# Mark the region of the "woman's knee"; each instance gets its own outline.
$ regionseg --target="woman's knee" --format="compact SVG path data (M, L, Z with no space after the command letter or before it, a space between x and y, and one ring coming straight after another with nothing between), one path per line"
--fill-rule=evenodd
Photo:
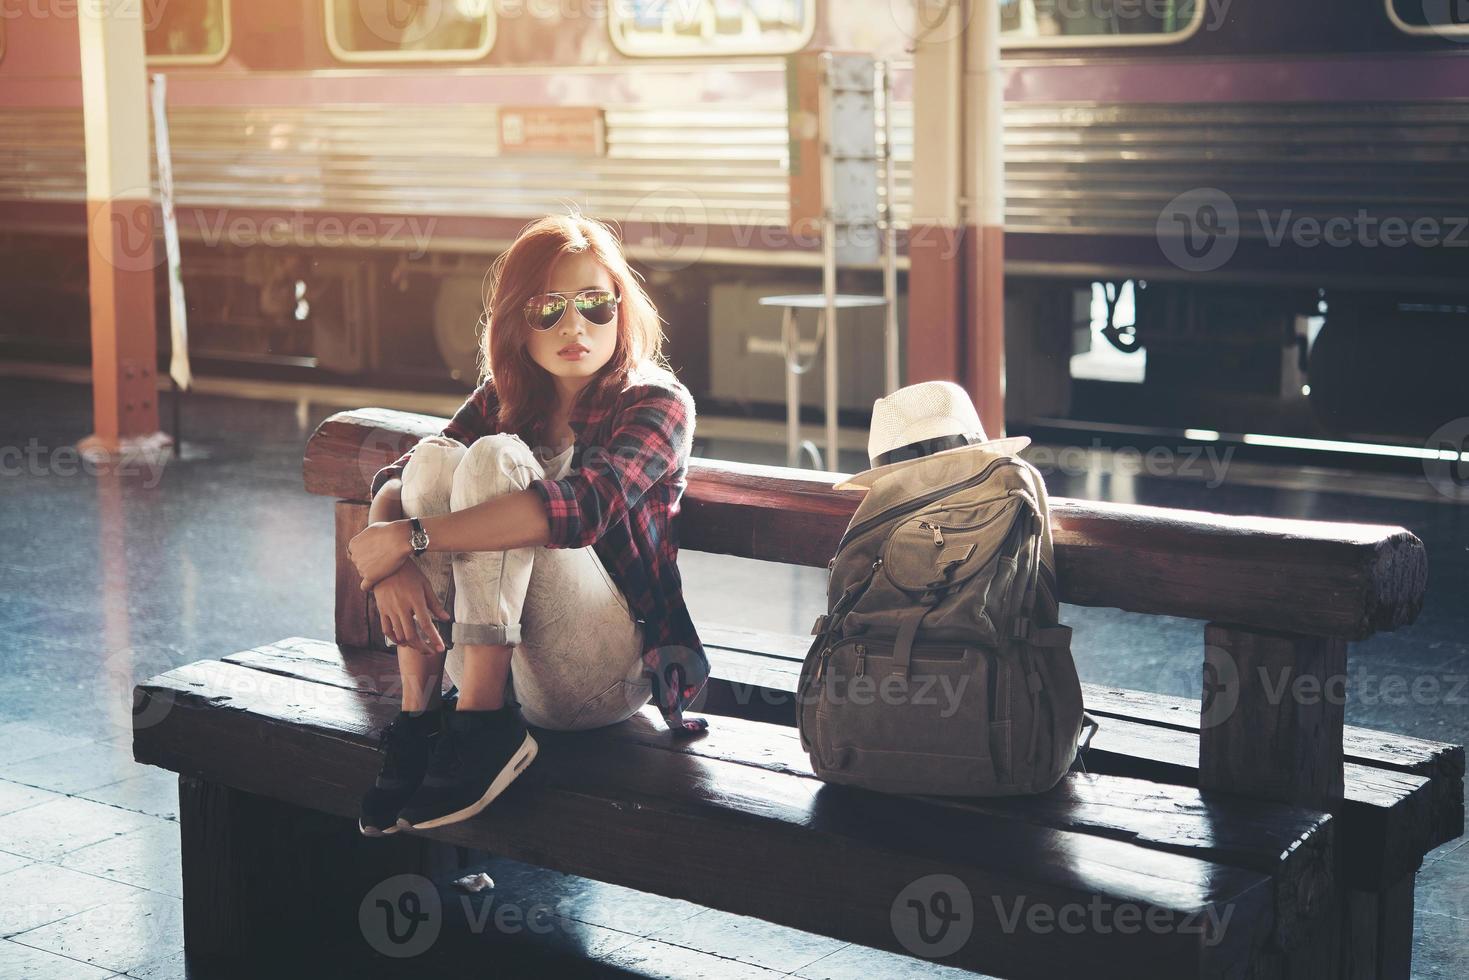
M417 444L403 470L401 500L405 515L411 517L424 517L448 512L450 505L454 474L467 449L461 443L447 437L435 435L427 437Z
M517 436L505 432L480 438L467 451L453 475L450 507L455 510L471 507L493 497L524 488L544 473L541 466L528 446Z

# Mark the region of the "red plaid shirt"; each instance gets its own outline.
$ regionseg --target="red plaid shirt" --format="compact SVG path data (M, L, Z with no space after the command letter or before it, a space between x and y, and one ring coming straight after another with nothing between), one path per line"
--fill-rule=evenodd
M592 547L644 627L644 662L653 684L653 697L670 727L697 730L706 726L702 719L683 719L682 713L703 687L709 675L709 662L684 601L672 522L685 489L695 423L695 404L688 390L672 374L656 369L631 378L611 404L578 406L567 421L576 439L569 471L561 480L538 479L529 486L544 499L550 526L550 548ZM490 378L472 393L440 433L467 446L498 431L498 399ZM412 450L372 478L373 496L389 479L400 478Z

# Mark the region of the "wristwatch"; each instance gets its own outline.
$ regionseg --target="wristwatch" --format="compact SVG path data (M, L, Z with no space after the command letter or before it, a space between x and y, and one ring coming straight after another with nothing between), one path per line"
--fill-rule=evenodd
M428 549L430 538L417 517L409 519L411 527L410 546L415 557L422 554Z

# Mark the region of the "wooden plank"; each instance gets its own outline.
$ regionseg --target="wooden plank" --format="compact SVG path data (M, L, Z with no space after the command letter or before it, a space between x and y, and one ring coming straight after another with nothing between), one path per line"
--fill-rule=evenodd
M1345 794L1336 832L1337 849L1345 860L1338 873L1344 882L1358 888L1378 889L1416 869L1428 848L1429 811L1432 799L1427 778L1355 765L1344 766ZM1198 785L1198 735L1187 732L1171 732L1141 723L1110 719L1100 727L1083 759L1088 770L1185 785Z
M335 630L337 643L352 647L381 646L381 630L377 630L378 642L374 643L372 619L377 618L369 614L370 597L360 589L361 580L346 553L347 546L353 536L366 527L368 512L367 504L338 501L335 510Z
M1429 778L1432 796L1429 841L1431 848L1464 835L1464 746L1353 726L1343 727L1343 759L1347 762ZM1083 683L1083 698L1088 712L1100 719L1113 718L1136 721L1184 731L1198 731L1201 705L1199 700ZM772 677L769 665L761 676Z
M1407 980L1411 975L1411 966L1415 875L1410 874L1380 891L1350 890L1346 891L1342 938L1345 975L1353 980Z
M1428 778L1350 762L1344 766L1344 808L1337 822L1337 850L1353 857L1342 873L1347 881L1360 888L1384 887L1416 867L1430 847L1434 795ZM1145 722L1110 717L1104 721L1083 761L1090 771L1188 787L1198 786L1199 738L1197 732L1163 727ZM295 638L226 657L227 661L353 690L378 692L396 698L397 663L388 653L363 650L342 650L325 641ZM745 652L746 659L769 662L759 667L769 679L786 686L777 690L753 687L745 693L760 700L770 693L786 696L795 689L795 673L777 673L777 666L793 667L790 661L775 657L763 658ZM724 648L713 646L709 650L717 677L722 675ZM791 729L789 738L802 767L805 759ZM734 641L749 644L749 631L735 631ZM714 728L735 723L740 719L719 717ZM710 633L718 643L720 634Z
M369 839L357 834L354 820L305 809L190 776L181 776L179 813L183 884L185 945L196 970L204 960L223 967L271 948L284 954L291 947L319 951L344 938L350 946L363 946L358 913L363 897L383 881L402 874L438 875L462 867L465 851L415 834Z
M1336 811L1343 795L1343 737L1346 672L1346 649L1344 640L1250 630L1211 622L1205 627L1204 690L1199 762L1200 788Z
M805 776L688 752L646 710L625 726L645 730L631 739L544 732L541 758L484 816L429 836L560 869L902 952L892 928L893 903L909 884L930 874L953 874L974 899L972 938L942 962L1006 975L1049 976L1086 968L1096 976L1211 976L1247 972L1272 926L1273 887L1267 875L1092 834L1040 827L1010 814L980 811L942 801L858 793ZM200 662L169 672L138 687L144 705L166 705L158 723L134 732L137 759L322 812L349 815L376 769L375 732L392 714L390 699L223 663ZM1097 925L1077 931L1014 926L1005 916L1028 905L1053 909L1099 909ZM1229 911L1229 925L1202 941L1187 925ZM1127 908L1156 918L1156 929L1127 929L1113 911ZM666 863L668 840L699 841L677 868Z
M1305 922L1319 915L1332 889L1332 870L1328 864L1330 843L1323 814L1226 797L1203 802L1196 789L1130 779L1077 774L1058 790L1041 796L946 802L979 812L1004 813L1057 829L1084 829L1162 849L1268 872L1277 880L1276 918L1282 945L1288 947ZM370 691L389 698L397 696L396 662L388 655L371 651L340 651L329 643L297 639L229 656L226 661L349 690ZM809 761L793 730L724 716L716 720L706 737L684 743L671 743L660 733L650 742L646 730L625 726L606 729L604 737L658 745L690 754L810 777Z
M1420 610L1426 582L1426 558L1421 540L1402 527L1222 515L1172 509L1052 498L1050 502L1061 599L1071 603L1226 622L1248 627L1354 639L1410 623ZM683 548L825 567L862 494L832 489L826 478L788 469L692 458L677 531ZM350 500L364 501L372 474L426 434L437 431L443 420L377 409L340 413L323 422L307 445L304 473L308 491Z
M1353 726L1343 726L1343 759L1350 773L1352 765L1422 776L1429 780L1431 798L1427 849L1464 835L1464 803L1465 747ZM790 708L791 700L778 695L795 691L801 665L810 637L703 623L698 629L711 659L714 676L733 685L732 702L737 708L747 705ZM1111 718L1193 733L1199 732L1201 700L1082 683L1083 699L1088 711L1104 723Z

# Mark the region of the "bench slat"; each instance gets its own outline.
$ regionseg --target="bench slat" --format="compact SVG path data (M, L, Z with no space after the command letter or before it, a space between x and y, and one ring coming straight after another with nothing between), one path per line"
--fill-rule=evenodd
M965 809L1013 817L1057 829L1079 830L1269 873L1277 879L1277 929L1288 935L1313 914L1331 886L1324 814L1233 798L1203 799L1196 789L1113 776L1075 775L1051 793L1035 796L945 802ZM299 678L396 697L399 685L396 658L384 651L342 650L332 643L295 638L226 657L226 661ZM811 778L808 758L792 728L719 716L705 737L671 744L663 732L651 736L641 727L619 726L605 730L604 737L654 745L695 755Z
M1250 628L1354 639L1407 624L1418 615L1426 584L1426 557L1421 540L1402 527L1221 515L1154 507L1051 498L1060 597L1067 602L1230 623ZM835 475L696 458L691 460L678 531L683 548L825 568L862 494L830 489ZM423 436L440 430L442 419L378 409L337 413L322 423L308 442L303 470L308 491L353 501L365 501L371 476Z
M1434 781L1436 808L1449 821L1436 829L1436 845L1463 834L1463 780L1465 773L1465 746L1345 725L1343 739L1345 762L1423 776ZM699 624L699 632L707 648L717 651L721 678L793 692L811 637L723 625ZM1137 721L1182 731L1198 731L1202 703L1197 699L1082 683L1083 697L1087 710L1096 717Z
M911 881L931 873L956 874L975 897L975 935L949 963L1010 975L1041 976L1086 969L1097 976L1173 975L1208 976L1245 971L1273 924L1272 881L1261 873L1081 831L1038 826L1018 816L937 801L844 791L803 775L691 752L661 728L647 707L615 737L541 732L542 757L484 816L430 836L536 863L899 951L889 923L893 899ZM139 686L141 725L134 732L138 760L325 812L349 816L376 769L375 733L396 707L391 698L228 663L202 662L173 670ZM1174 927L1160 931L1006 929L1001 913L1036 902L1050 908L1093 908L1095 894L1109 908L1157 909ZM1178 925L1211 909L1233 918L1213 946ZM687 879L666 864L669 839L696 841ZM342 683L355 685L363 675L347 673Z
M1423 855L1440 841L1433 839L1443 832L1442 797L1428 778L1358 762L1345 764L1345 803L1336 831L1342 855L1351 855L1343 879L1355 888L1379 888L1416 869ZM1197 731L1116 716L1106 717L1084 761L1092 771L1188 787L1197 786L1199 749ZM334 643L297 638L232 655L225 660L326 683L397 695L396 659L384 652L353 651L347 657ZM710 650L716 678L763 686L787 696L795 690L799 664L782 658L734 651L742 660L729 670L721 631L705 629L715 643ZM809 772L793 730L789 730L789 763ZM760 636L756 631L734 629L729 640L749 646ZM719 726L740 720L720 717ZM784 636L788 644L799 638Z
M1177 786L1127 779L1103 781L1117 790L1109 797L1092 778L1063 794L947 802L968 809L1022 814L1060 828L1084 821L1087 827L1181 853L1187 852L1261 870L1274 870L1282 853L1292 851L1318 833L1326 822L1324 814L1240 799L1202 802L1197 792ZM384 652L364 650L345 651L328 642L294 638L225 657L226 662L304 680L396 699L399 684L395 657ZM814 779L807 756L792 729L721 715L704 737L671 743L661 731L650 740L642 728L612 727L604 736ZM1214 825L1226 818L1231 822L1226 829Z
M1362 888L1381 888L1415 869L1428 849L1462 834L1462 775L1452 776L1455 758L1462 758L1462 747L1405 738L1391 758L1400 766L1379 765L1372 752L1349 753L1344 769L1345 802L1337 832L1339 852L1352 857L1345 869L1348 884ZM1126 698L1105 698L1105 688L1083 684L1083 697L1089 711L1095 694L1113 713L1096 712L1102 725L1084 762L1094 770L1191 786L1197 785L1199 752L1197 722L1200 702L1179 698L1152 702L1151 712L1165 714L1170 724L1122 713ZM740 628L700 626L700 633L709 651L716 679L758 687L789 696L796 690L800 666L808 642L805 638ZM1343 741L1359 749L1391 743L1395 736L1366 729L1347 729L1353 736ZM1183 704L1192 704L1193 728L1183 726ZM1420 745L1423 753L1409 766L1412 745ZM759 700L764 694L758 690L735 691ZM1149 697L1132 691L1121 693L1143 699Z

